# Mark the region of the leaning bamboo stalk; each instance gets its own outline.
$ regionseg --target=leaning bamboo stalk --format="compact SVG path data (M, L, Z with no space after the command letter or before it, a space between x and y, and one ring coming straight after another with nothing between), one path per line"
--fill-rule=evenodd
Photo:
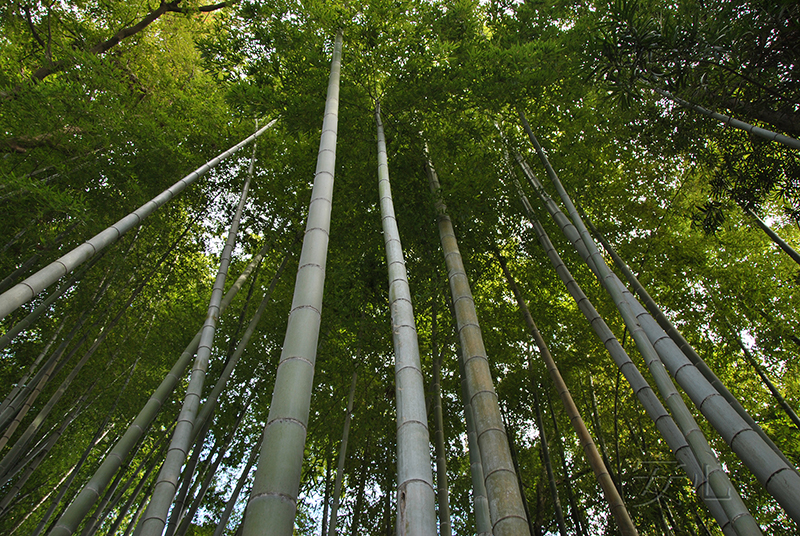
M50 435L46 443L43 448L13 485L0 502L0 512L4 512L18 492L19 492L39 465L47 456L52 447L63 434L69 425L77 418L78 414L82 411L84 403L88 397L88 392L74 405L71 411L63 421L56 432Z
M329 80L317 165L293 299L274 387L260 458L243 525L243 536L290 534L294 525L312 389L321 314L334 179L339 99L339 82L341 66L342 34L341 29L336 36Z
M66 323L67 317L66 314L59 323L57 328L42 350L23 376L5 398L0 408L0 415L11 405L22 390L27 385L31 375L39 366L44 358L48 353L51 347L55 342ZM0 446L1 450L6 443L3 442ZM2 426L0 426L0 430L3 430Z
M787 465L792 465L782 452L756 422L716 375L666 316L635 275L606 239L593 225L590 219L586 218L586 222L597 238L611 257L614 263L628 281L632 288L656 321L711 384L749 425L752 429L756 431L772 450L783 459Z
M126 502L120 510L116 518L112 524L107 534L112 535L117 534L125 516L141 492L143 487L146 485L150 476L156 468L161 457L157 455L153 457L152 462L147 466L145 471ZM160 455L163 449L159 448L158 452ZM96 527L97 524L92 524L92 527Z
M227 501L224 509L218 522L213 536L222 536L227 526L228 521L252 468L256 461L261 447L261 438L252 446L247 463L238 479L233 491Z
M800 140L759 127L750 124L713 111L687 101L676 96L667 91L657 87L651 86L654 91L663 97L673 101L683 107L693 110L706 116L718 120L725 124L771 141L776 141L795 149L800 149Z
M723 497L727 499L719 502L725 513L725 519L735 523L735 530L742 536L746 534L756 536L761 534L760 529L722 468L699 427L680 396L641 326L635 322L631 322L631 312L627 302L616 301L618 306L634 339L661 393L674 416L680 430L704 472L703 480L707 480L715 497ZM547 196L528 168L522 167L542 198ZM574 237L574 227L568 227L562 223L559 227L568 239ZM592 267L603 260L592 257L584 257L588 265ZM572 238L573 244L579 252L586 251L586 245L582 243L582 248L577 247L579 239ZM554 203L548 205L548 210L560 212L557 208L553 209ZM534 225L544 233L537 221ZM562 222L568 220L562 215ZM549 247L555 252L550 243ZM516 155L521 162L521 157Z
M793 248L771 228L751 209L749 207L743 211L756 221L756 223L769 238L782 250L793 259L795 263L800 264L800 254Z
M743 354L748 362L755 370L780 407L799 430L800 428L800 419L795 411L788 403L777 388L769 378L751 353L742 342L739 337L735 337L737 343Z
M131 305L144 289L158 269L158 264L143 280L131 294L128 299L115 316L104 328L84 355L74 367L45 405L39 412L26 430L13 446L11 450L0 462L0 475L4 475L22 454L32 438L39 430L47 417L85 365L100 347L123 317ZM130 330L125 336L125 341L130 334Z
M151 498L142 520L142 536L160 536L166 524L168 511L174 499L181 468L185 461L191 443L192 433L199 406L206 374L211 354L227 274L241 219L245 206L253 174L251 165L242 189L237 208L230 225L226 242L220 257L220 262L199 344L197 353L177 425L163 466L160 472Z
M202 502L204 497L212 483L214 476L226 453L230 448L236 438L236 434L256 394L256 391L251 391L243 405L231 430L228 432L227 437L222 443L214 460L210 463L199 489L195 495L190 506L187 511L183 514L183 518L174 533L177 536L185 536L188 529Z
M327 529L327 534L331 536L336 536L336 529L338 521L338 510L340 501L344 472L344 468L349 438L349 433L353 408L355 392L357 383L357 373L355 370L353 373L348 399L343 427L342 438L340 445L337 467L334 483L333 500L331 509L330 520ZM356 357L356 361L358 361L360 350L359 348Z
M109 483L127 456L147 430L155 417L182 377L186 368L197 350L202 332L202 328L192 340L126 431L113 448L109 456L104 459L101 465L73 501L50 532L49 536L67 536L73 534L83 519L100 497L101 492ZM219 315L222 316L246 280L266 253L269 246L265 245L253 258L222 300L220 304Z
M232 354L211 392L206 399L197 416L194 430L199 430L210 417L216 406L219 397L226 386L237 364L254 333L262 316L270 302L275 288L289 260L288 253L281 262L266 291L258 308ZM196 443L198 431L193 431L192 444Z
M438 334L437 327L438 321L437 306L437 299L435 295L432 305L431 315L432 319L431 332L431 353L434 359L433 370L433 382L435 433L435 447L437 474L436 483L437 488L436 493L438 506L439 532L440 536L452 536L449 502L449 493L447 472L446 451L441 389L441 375L442 355L437 341Z
M440 197L440 187L437 175L432 165L427 160L427 169L431 192L435 195L440 239L445 259L465 366L469 400L474 411L475 423L493 531L496 536L509 534L530 535L529 528L525 513L495 390L470 287L456 239L452 222Z
M660 402L655 393L602 318L571 274L556 251L538 220L533 220L533 225L538 237L554 268L578 307L590 323L591 327L605 347L628 382L650 418L656 426L681 467L691 479L693 487L704 502L726 536L737 536L737 533L714 493L708 486L706 474L700 466L686 439L672 418Z
M190 461L186 466L181 476L183 484L175 503L166 531L167 536L173 533L176 526L179 522L178 518L184 504L193 472L202 448L200 443L205 436L211 421L211 416L216 407L219 396L225 388L233 371L250 340L267 306L270 302L273 291L288 261L288 255L286 255L279 266L257 310L212 390L201 408L195 421L190 444L194 445L195 450Z
M88 458L92 450L105 436L111 430L106 428L135 372L141 355L135 361L127 377L124 385L119 391L112 406L107 413L103 421L97 429L94 436L90 441L83 453L77 465L72 471L48 509L45 513L31 536L39 536L45 529L47 524L65 495L80 470ZM144 340L148 339L149 331Z
M0 283L0 293L4 292L12 285L13 281L30 269L35 264L38 262L42 255L59 246L70 232L77 227L78 222L75 222L55 237L53 241L45 245L40 245L41 249L32 255L27 259L15 270L3 279Z
M496 255L509 286L513 293L526 324L544 362L553 383L562 401L563 406L578 437L586 458L589 462L601 487L612 514L622 535L637 535L638 532L605 464L602 459L565 382L550 352L548 347L536 325L519 288L508 267L505 258L498 252ZM544 426L539 415L539 427ZM537 399L537 412L539 411L538 398Z
M397 535L436 535L435 497L430 459L430 446L423 375L421 369L417 333L404 257L392 199L384 130L380 115L380 104L376 102L375 119L377 129L378 185L382 223L388 271L392 333L395 357L395 381L397 416L397 477L398 481L397 514Z
M475 521L475 529L478 536L492 536L491 518L487 496L483 469L475 424L474 412L469 400L469 393L463 360L463 352L459 347L459 366L461 379L460 383L462 399L464 403L464 414L468 445L468 453L472 486L473 506Z
M23 304L31 300L43 290L117 240L144 220L149 215L176 196L209 170L252 141L274 125L276 118L252 135L193 171L156 197L89 240L13 287L0 296L0 321Z
M570 515L573 521L576 536L584 536L586 529L584 525L585 521L577 503L573 486L573 477L570 473L565 455L563 441L558 423L558 419L553 407L549 391L545 391L548 406L553 423L555 440L562 470L562 473L567 491L570 508ZM618 490L621 497L622 497L622 491ZM581 445L585 451L585 446Z
M596 275L616 304L657 382L671 390L675 389L664 368L665 366L697 407L767 490L796 522L800 522L800 475L793 467L789 467L738 414L691 362L609 269L571 200L528 125L526 130L567 210L593 262ZM723 501L723 506L740 533L761 534L761 530L742 502L716 458L679 395L675 393L667 399L668 404L675 404L675 410L680 411L691 428L682 427L701 463L708 463L711 468L709 480L719 497L730 495L731 500ZM691 432L695 445L689 437Z
M558 492L555 475L552 465L549 446L539 399L538 392L542 387L539 385L534 385L532 380L531 390L533 391L534 403L534 420L539 433L540 451L543 464L545 468L557 525L560 536L567 536L566 524L560 499ZM532 374L532 370L529 370L529 374Z

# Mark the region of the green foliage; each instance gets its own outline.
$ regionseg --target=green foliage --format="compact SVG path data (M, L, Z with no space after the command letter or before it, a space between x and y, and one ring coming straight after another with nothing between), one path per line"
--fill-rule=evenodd
M703 357L794 463L800 461L798 434L739 353L732 337L745 335L771 378L794 408L799 403L797 267L746 220L739 207L758 211L789 243L798 244L798 154L713 124L650 97L646 84L657 83L691 100L770 123L764 112L792 112L797 92L794 4L761 2L664 3L629 0L591 5L569 1L501 2L388 0L335 2L272 2L244 1L212 13L169 13L101 55L89 49L146 15L147 6L121 2L14 3L0 8L0 201L4 216L0 242L3 278L37 251L39 268L138 207L193 169L253 131L253 120L281 119L258 140L254 181L231 270L236 275L263 244L270 244L247 301L248 282L221 321L207 381L213 383L270 280L285 253L291 258L264 316L232 379L205 448L230 431L244 396L257 395L189 532L210 535L250 450L263 428L292 294L313 174L334 31L345 29L336 180L322 322L296 532L317 533L325 490L325 464L336 458L351 374L359 376L340 514L342 532L351 530L357 485L366 478L360 533L381 534L394 524L395 450L394 381L384 247L378 208L373 108L380 99L387 135L390 177L414 303L426 383L431 376L434 341L442 354L445 431L454 533L475 530L455 334L447 313L447 280L436 233L436 216L424 169L423 148L427 145L440 178L473 291L498 394L513 437L534 525L544 533L556 530L532 415L534 388L545 401L548 381L491 251L502 250L592 434L604 438L606 454L640 534L662 534L664 519L675 534L718 532L650 421L538 247L510 181L504 136L545 177L517 122L516 108L523 109L566 187ZM202 323L221 242L251 154L247 148L194 185L119 242L31 328L0 353L0 385L13 386L59 328L56 347L84 312L88 321L67 348L81 354L174 241L175 248L47 421L46 429L58 424L97 379L86 407L0 519L0 533L32 531L48 506L44 498L75 463L131 374L104 439L96 446L67 496L83 485ZM611 518L556 393L552 392L554 417L545 403L545 421L569 529L575 529L566 483L591 534L614 534ZM793 534L794 525L705 423L701 424L759 523L771 534ZM639 367L644 367L608 298L539 206L534 207L570 269ZM135 480L178 413L183 383L164 408L139 450L125 464L124 477ZM67 363L47 386L22 424L25 428L73 365ZM35 84L30 76L49 61L46 35L58 70ZM128 487L101 526L106 532L135 487ZM39 301L1 322L7 330ZM228 527L231 535L242 517L244 495ZM104 281L111 284L97 304L92 299ZM652 481L664 486L660 496L649 496Z

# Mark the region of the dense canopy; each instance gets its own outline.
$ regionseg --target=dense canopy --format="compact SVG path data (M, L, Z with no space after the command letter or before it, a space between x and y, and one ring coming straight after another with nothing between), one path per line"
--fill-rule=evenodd
M611 348L584 314L591 303L680 427L703 474L721 487L728 478L763 534L798 534L800 496L789 498L800 461L800 317L800 257L792 248L800 239L800 6L788 0L689 1L619 0L614 2L441 0L164 2L13 1L0 6L0 293L0 534L131 534L149 518L161 464L185 429L186 452L176 458L177 497L165 503L165 534L238 534L257 467L302 457L294 534L405 534L400 405L416 396L430 439L417 454L431 463L440 535L481 533L480 497L487 497L495 534L505 534L486 456L492 432L508 441L530 534L628 535L596 477L585 440L572 429L576 420L552 382L547 357L523 318L514 287L527 305L618 494L639 535L754 534L743 522L721 523L677 453ZM661 354L663 341L643 350L647 320L605 288L601 258L628 284L614 252L694 349L699 360L731 393L721 410L734 412L736 398L754 423L741 425L783 468L760 473L696 392ZM387 259L390 237L379 187L376 108L379 102L394 211L419 345L419 396L395 373L397 292ZM294 454L259 449L271 406L290 406L303 384L275 385L291 341L287 322L311 351L312 389L304 447ZM42 292L18 307L6 305L27 279L188 176L187 186L108 245L71 271L63 267ZM451 221L475 307L502 421L483 434L477 389L462 308L444 220ZM319 186L326 135L334 128L335 171L327 249L309 260ZM311 264L325 277L319 326L294 320L299 294L314 286L302 273ZM337 126L331 127L332 67L338 32L342 37ZM263 132L199 178L188 174L258 131ZM144 406L154 409L121 457L116 450ZM216 327L204 372L203 343L190 343L205 323ZM545 232L564 263L557 272L541 242ZM245 181L252 176L237 228L229 232ZM589 232L609 246L585 260ZM96 491L93 477L115 457L117 466ZM665 367L675 376L676 397L657 379ZM239 289L224 313L212 308L230 288ZM563 204L551 175L557 175L577 210ZM474 483L475 466L484 465L486 489ZM698 422L691 434L680 422L679 413ZM94 496L75 518L80 493ZM570 294L578 284L588 299L577 303ZM231 379L211 394L228 364ZM227 279L217 274L229 255ZM703 433L711 448L700 454Z

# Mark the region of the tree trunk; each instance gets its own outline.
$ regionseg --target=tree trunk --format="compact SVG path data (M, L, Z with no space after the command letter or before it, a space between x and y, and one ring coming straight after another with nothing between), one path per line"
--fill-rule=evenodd
M775 244L794 260L794 262L800 265L800 254L795 250L784 240L776 233L762 220L757 215L752 209L745 209L744 212L753 218L757 224L771 240Z
M599 456L598 451L556 364L548 347L536 325L519 288L508 267L505 259L500 253L496 252L498 261L517 302L519 308L547 369L551 379L557 390L586 456L604 493L607 502L621 533L626 536L639 534L634 525L610 473L607 466ZM522 194L521 186L515 177L514 182L518 190ZM530 207L527 198L523 197L526 208ZM529 370L533 371L533 363L529 361ZM580 533L580 521L575 523ZM563 525L563 513L560 521ZM538 394L536 400L538 409Z
M492 526L479 444L478 444L474 413L470 400L462 348L460 342L457 347L462 400L464 405L464 417L468 442L468 453L472 486L473 506L477 536L492 536ZM453 329L458 336L456 314L452 301L448 298L448 305L451 312Z
M800 431L800 419L794 410L787 402L776 387L767 376L762 368L757 362L748 349L745 347L740 338L736 337L736 341L749 364L754 368L764 384L770 392L784 412Z
M63 498L93 449L108 432L106 428L118 406L119 402L129 383L138 365L140 355L134 363L124 385L120 390L112 406L82 455L77 465L73 469L68 478L33 532L31 536L39 536L44 530L47 524Z
M316 171L293 299L264 436L262 451L244 520L243 532L245 536L290 534L293 529L310 404L321 313L333 186L338 117L339 82L341 66L342 30L336 34Z
M330 436L328 438L328 452L325 461L326 465L325 480L325 485L323 503L323 513L321 525L321 536L326 536L327 532L328 517L331 493L331 484L332 442Z
M351 525L351 536L357 536L360 523L360 519L363 507L366 481L367 477L369 461L369 449L370 445L368 440L367 444L362 452L362 462L360 470L360 476L356 498L356 501L353 512L353 517Z
M142 536L161 536L165 527L167 514L175 496L177 482L194 434L192 430L197 414L210 358L228 270L242 215L244 210L253 173L251 165L242 189L237 208L230 225L226 242L220 257L220 262L199 344L197 353L179 418L164 464L160 472L152 495L142 522Z
M715 112L694 104L675 96L669 92L657 87L652 87L653 90L660 95L682 106L722 122L725 124L771 141L776 141L794 149L800 149L800 143L797 139L754 126L747 123L719 113Z
M437 197L436 204L440 238L446 263L463 355L470 403L473 408L482 464L493 529L496 534L510 534L529 535L529 529L525 514L495 391L471 292L455 236L453 226L442 200L438 198L440 187L437 175L429 160L427 166L431 190Z
M584 534L588 534L582 512L578 506L572 484L572 476L569 472L564 451L562 437L559 429L557 416L554 412L549 390L545 390L546 398L553 422L555 442L557 447L569 501L570 505L570 517L572 518L575 529L576 536L584 536ZM588 430L579 414L576 419L570 417L570 422L576 422L576 427L580 424L586 431L588 437ZM596 448L583 446L584 450L593 450L596 457ZM580 440L581 438L582 434L578 434ZM571 410L567 410L568 416ZM605 487L602 486L605 494Z
M252 390L239 413L232 429L228 432L226 440L222 444L219 449L215 449L217 453L215 458L208 468L205 476L197 494L193 498L191 506L185 514L174 534L177 536L185 536L191 524L191 522L199 509L206 494L213 481L216 472L226 453L230 448L236 436L236 434L247 412L256 393Z
M222 536L238 498L250 472L258 457L262 442L261 438L252 448L246 465L242 472L232 493L226 504L223 512L218 523L213 536Z
M398 477L397 520L397 536L414 535L436 535L435 498L430 460L430 445L423 376L421 369L416 326L404 258L391 193L384 130L380 115L380 104L376 102L375 117L377 132L378 174L378 186L388 272L392 331L395 359L395 394L397 410L397 473Z
M706 474L699 464L682 433L656 396L654 392L603 320L572 276L555 250L538 220L533 220L534 227L541 243L557 273L578 306L628 382L647 413L658 429L681 466L690 478L695 489L720 525L725 536L736 536L736 532L712 490L708 488Z

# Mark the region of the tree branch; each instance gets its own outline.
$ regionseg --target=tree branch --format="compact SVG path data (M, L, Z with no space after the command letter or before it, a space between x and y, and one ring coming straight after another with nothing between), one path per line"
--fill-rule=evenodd
M222 2L215 4L208 5L197 8L183 8L179 6L181 0L177 0L167 3L162 0L158 7L143 17L139 22L134 25L121 29L110 38L96 45L87 51L92 54L100 55L105 53L118 44L123 40L139 33L156 20L162 15L167 12L190 13L196 11L204 13L215 11L228 6L230 2ZM51 61L49 65L41 67L33 73L32 78L36 81L40 81L52 74L66 67L69 64L64 60L54 63Z

